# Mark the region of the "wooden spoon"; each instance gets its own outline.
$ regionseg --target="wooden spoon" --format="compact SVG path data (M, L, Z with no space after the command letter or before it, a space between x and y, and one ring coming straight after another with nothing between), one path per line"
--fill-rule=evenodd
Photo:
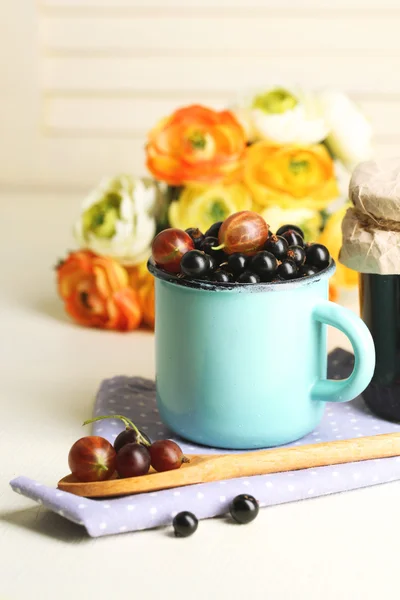
M212 454L187 456L191 462L182 465L180 469L159 473L153 471L147 475L137 477L85 483L76 481L71 474L58 481L58 489L86 497L106 497L130 495L196 484L242 477L289 471L396 456L400 455L400 433L381 435L287 448L282 448L234 454Z

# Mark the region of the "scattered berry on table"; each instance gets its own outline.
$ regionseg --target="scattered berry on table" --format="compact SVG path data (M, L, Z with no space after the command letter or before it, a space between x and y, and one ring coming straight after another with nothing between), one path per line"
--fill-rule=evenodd
M253 496L245 494L241 494L234 498L230 505L230 513L232 517L237 523L241 524L245 524L249 523L254 520L257 516L259 511L259 506L257 500Z
M282 260L286 257L286 253L288 249L288 243L286 239L280 236L276 235L271 235L267 240L264 246L264 250L271 252L278 260Z
M182 511L175 516L173 520L173 524L174 532L176 537L188 537L193 534L197 530L198 526L198 520L196 516L192 513L188 511Z

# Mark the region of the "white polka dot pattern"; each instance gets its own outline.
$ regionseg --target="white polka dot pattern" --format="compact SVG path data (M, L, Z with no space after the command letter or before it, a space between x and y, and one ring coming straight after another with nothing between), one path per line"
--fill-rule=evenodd
M280 473L197 485L104 501L85 499L48 487L24 477L19 477L10 483L15 491L26 496L75 523L84 525L92 537L155 527L170 524L174 516L182 510L192 510L200 520L225 513L233 497L240 493L253 494L263 507L400 479L400 457L285 473ZM202 447L174 436L160 421L155 401L155 382L140 378L117 376L102 383L97 396L94 414L124 414L130 418L153 439L174 438L187 453L220 453L220 450ZM400 431L400 425L379 420L367 410L360 397L348 404L334 403L328 404L322 422L316 431L294 444L298 445ZM117 418L94 423L93 434L103 436L112 441L125 426ZM342 351L336 351L330 361L330 376L347 376L349 368L349 354Z

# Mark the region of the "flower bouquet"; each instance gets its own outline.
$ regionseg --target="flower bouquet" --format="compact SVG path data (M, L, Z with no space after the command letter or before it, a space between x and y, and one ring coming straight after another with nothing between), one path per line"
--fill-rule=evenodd
M121 175L102 181L83 202L81 213L74 227L74 236L79 248L57 266L58 290L68 312L80 325L127 331L143 325L154 327L154 281L145 267L154 235L167 227L187 228L195 226L204 232L214 223L242 210L252 210L260 213L273 231L287 222L301 227L307 239L317 240L329 248L331 255L337 260L341 243L341 222L348 205L347 189L351 169L359 162L371 157L371 127L356 105L343 93L331 91L314 92L276 87L240 100L228 110L217 111L198 105L184 106L160 121L149 133L146 148L146 165L153 178L136 178L130 175ZM337 299L340 288L357 285L356 274L338 263L331 287L331 299Z

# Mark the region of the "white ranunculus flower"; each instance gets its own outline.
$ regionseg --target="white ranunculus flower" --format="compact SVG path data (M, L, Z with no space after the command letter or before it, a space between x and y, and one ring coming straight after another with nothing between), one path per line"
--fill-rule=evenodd
M132 177L128 175L122 175L114 178L103 180L97 188L90 193L83 203L80 217L74 228L74 235L77 242L80 246L91 250L97 254L111 256L126 265L132 265L140 263L150 255L150 246L156 230L156 223L154 215L157 201L157 187L150 181Z
M249 141L254 141L258 139L267 140L273 143L307 145L320 142L328 135L328 129L317 98L313 93L300 90L291 90L279 87L275 87L262 93L257 94L252 98L241 102L239 106L233 110L247 133Z
M338 91L324 90L319 94L319 103L329 128L329 134L327 138L327 143L334 156L343 162L349 169L353 169L358 163L370 159L373 153L371 140L372 136L372 128L368 120L355 103L346 95Z

